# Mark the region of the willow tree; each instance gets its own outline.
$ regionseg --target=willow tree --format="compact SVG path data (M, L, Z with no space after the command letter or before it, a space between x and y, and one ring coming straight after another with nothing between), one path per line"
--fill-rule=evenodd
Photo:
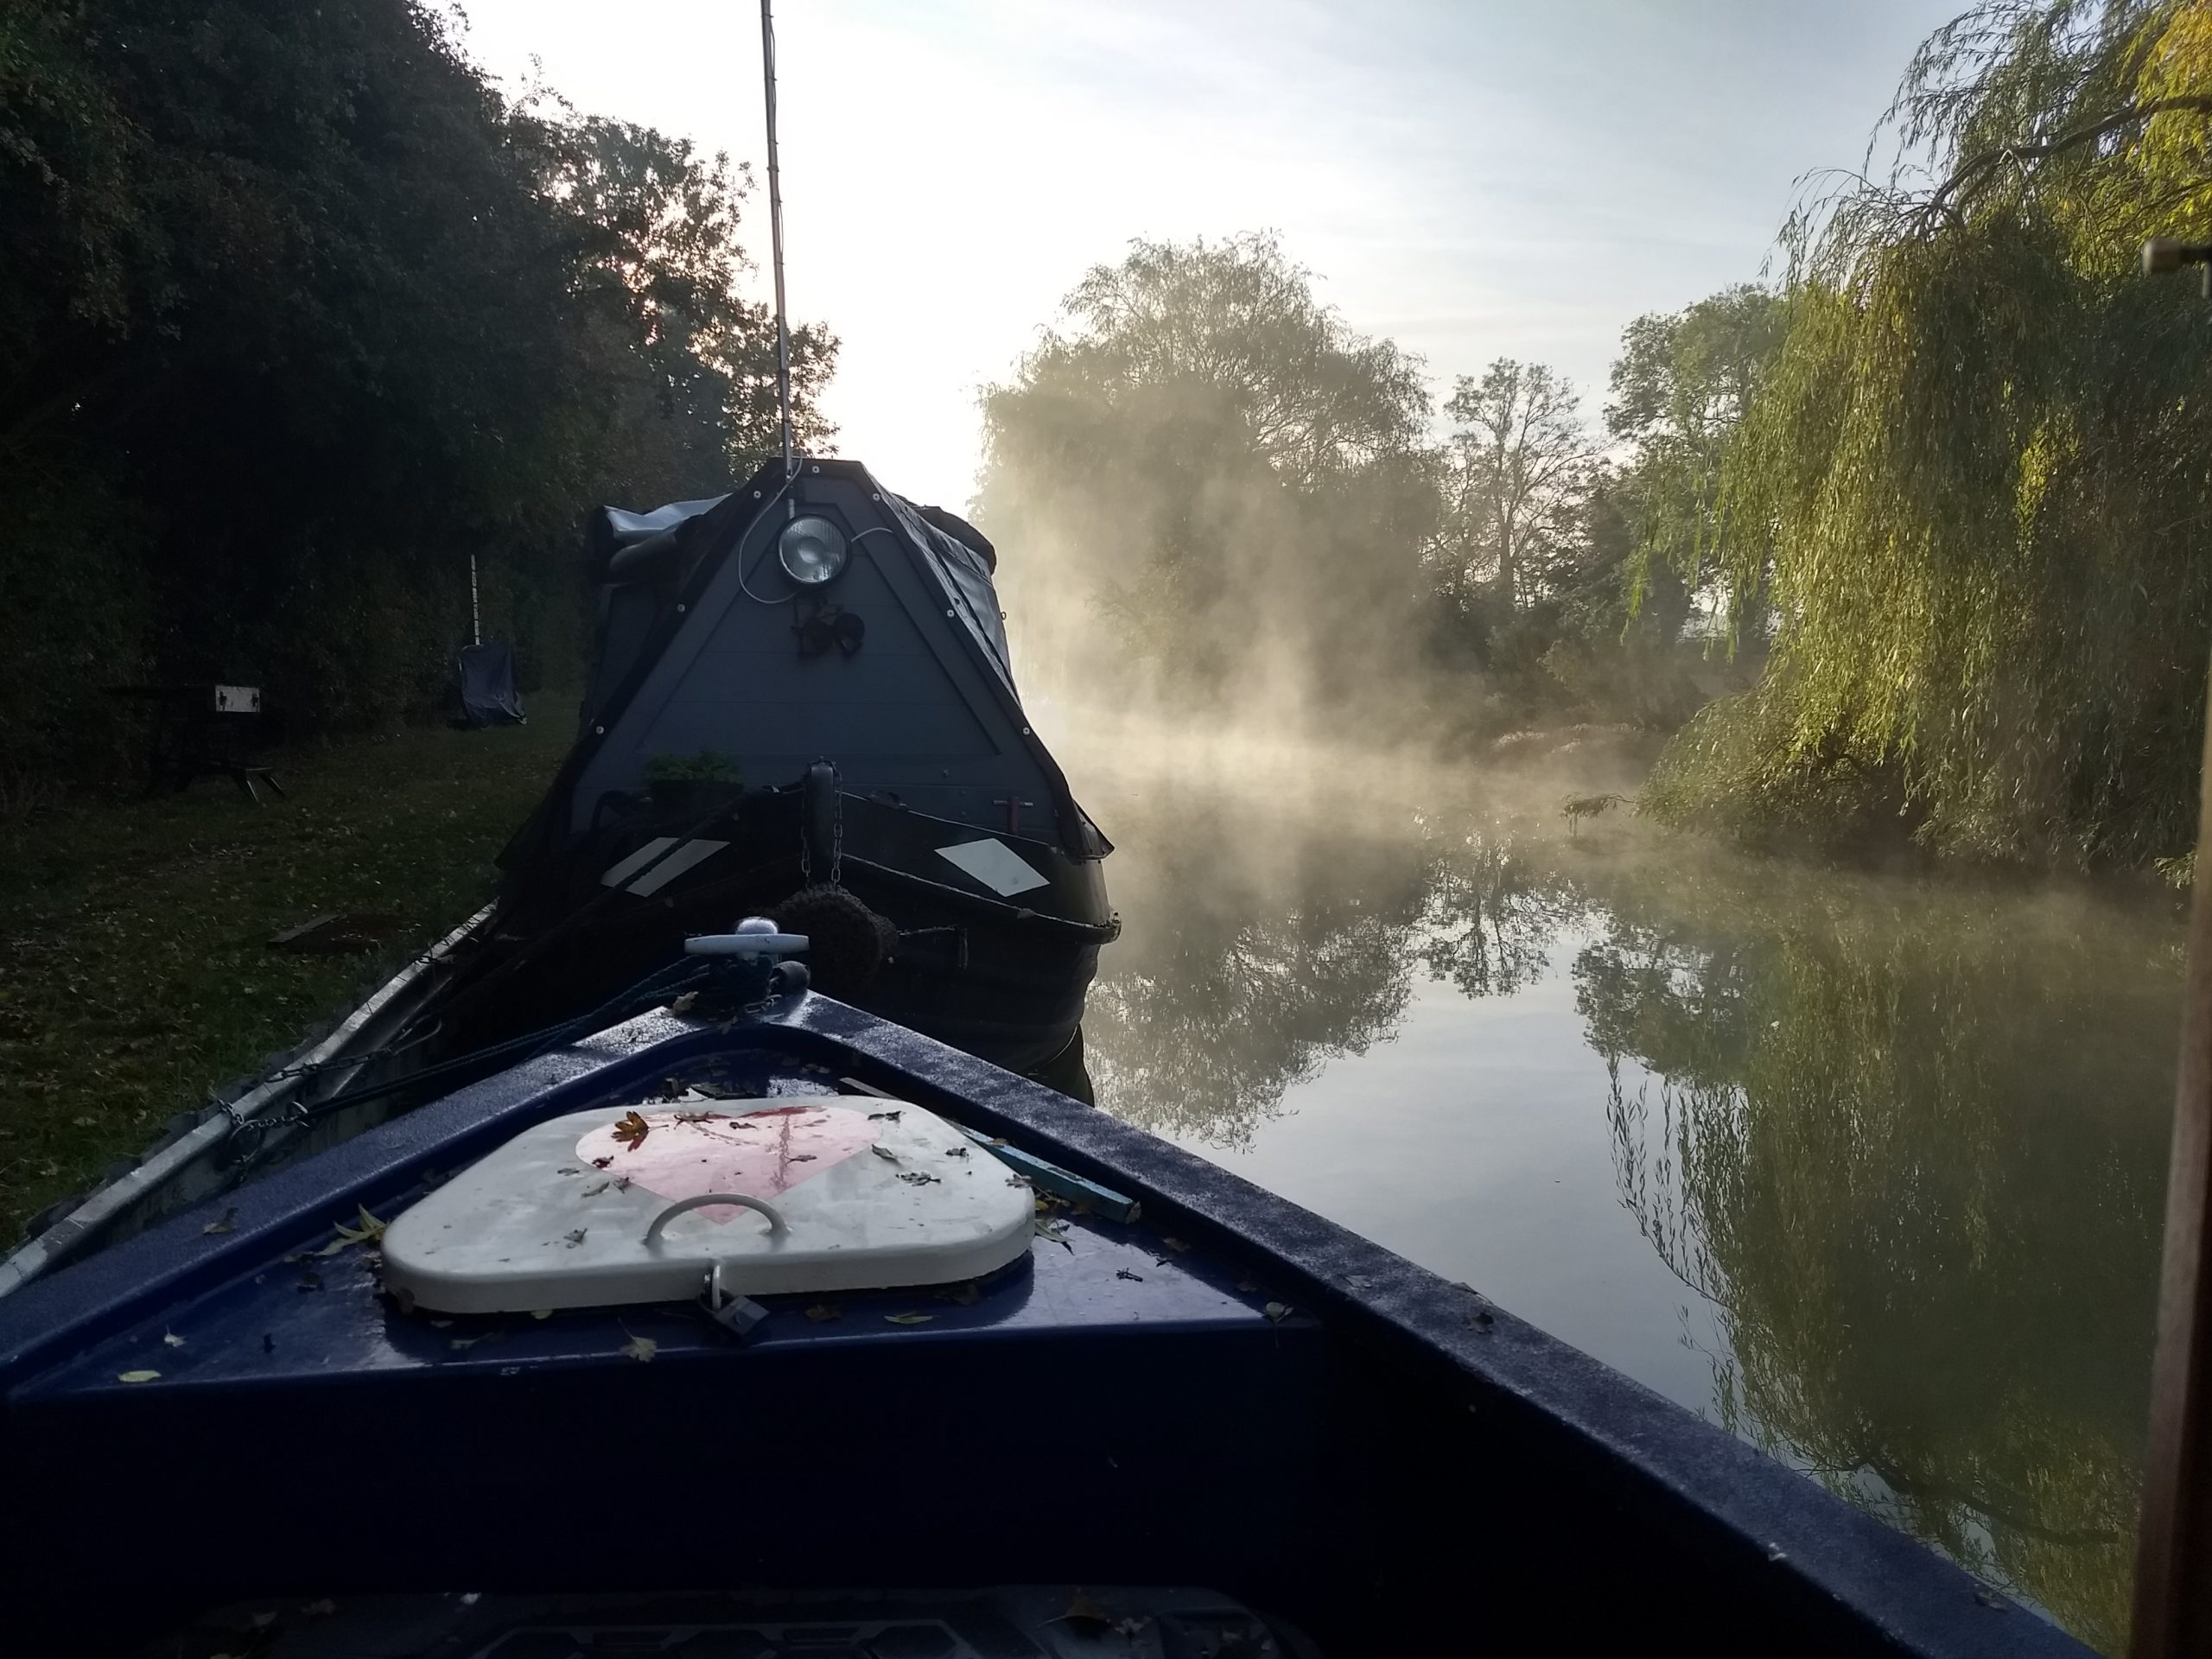
M1760 831L1791 823L1822 834L1900 823L1937 850L2037 861L2138 863L2184 849L2192 834L2196 747L2212 618L2212 401L2202 396L2212 312L2185 284L2144 283L2134 261L2145 236L2205 234L2212 208L2212 8L2195 0L1993 0L1932 36L1915 57L1885 128L1897 158L1885 183L1854 180L1799 213L1788 235L1787 335L1721 467L1719 572L1739 620L1775 624L1776 655L1755 690L1705 711L1662 760L1649 798L1664 815Z

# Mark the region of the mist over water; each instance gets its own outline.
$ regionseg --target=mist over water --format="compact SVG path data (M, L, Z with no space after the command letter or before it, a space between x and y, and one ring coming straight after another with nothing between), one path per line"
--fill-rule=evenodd
M2153 1311L2183 933L2168 905L2100 888L1840 872L1733 853L1657 830L1620 807L1570 824L1565 799L1633 789L1646 753L1611 734L1554 735L1548 751L1511 764L1453 763L1417 748L1314 741L1194 703L1173 716L1043 701L1037 721L1116 850L1107 869L1126 932L1104 955L1084 1027L1100 1103L1412 1256L1753 1440L2112 1649L2123 1638Z

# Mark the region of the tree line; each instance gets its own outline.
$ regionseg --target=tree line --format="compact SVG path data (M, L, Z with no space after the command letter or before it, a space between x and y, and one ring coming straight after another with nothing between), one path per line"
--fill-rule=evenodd
M2089 866L2179 861L2190 848L2212 602L2206 308L2190 285L2142 281L2133 252L2147 235L2204 236L2212 211L2212 9L2199 0L1986 0L1922 47L1881 131L1896 160L1810 191L1788 224L1779 277L1631 323L1597 410L1549 366L1502 359L1433 392L1424 364L1345 322L1274 238L1146 243L1085 276L1036 350L987 396L978 516L1013 550L1004 579L1029 661L1095 692L1241 700L1313 722L1476 744L1525 725L1603 720L1673 734L1643 799L1660 817L1755 840L1894 841L1969 857ZM491 622L519 644L525 675L569 676L586 624L575 541L584 506L715 493L771 446L772 323L741 290L747 173L653 129L578 115L545 89L503 94L418 0L48 0L0 12L0 804L116 758L130 716L102 688L142 679L257 682L300 732L434 715L467 628L466 563L479 556ZM812 327L795 337L800 425L817 445L835 340Z
M2212 618L2212 400L2202 396L2212 315L2191 284L2144 281L2135 258L2146 237L2212 235L2212 8L2197 0L1986 0L1923 45L1876 139L1894 164L1815 179L1785 226L1779 278L1637 321L1625 333L1598 431L1555 372L1510 359L1455 380L1438 414L1419 365L1319 305L1307 277L1269 238L1137 247L1076 289L1060 324L985 404L988 453L980 504L993 523L1056 545L1058 564L1119 626L1109 653L1071 636L1047 654L1097 677L1249 688L1371 724L1379 705L1430 734L1574 715L1675 728L1642 799L1660 817L1762 842L1895 846L2034 866L2189 868Z
M986 456L977 506L986 527L1025 552L1004 577L1029 656L1083 693L1144 691L1176 703L1258 704L1268 716L1328 728L1390 720L1399 734L1482 741L1535 723L1599 720L1672 731L1696 709L1713 679L1700 652L1697 563L1712 535L1715 467L1777 348L1781 302L1758 287L1737 287L1678 313L1641 317L1626 331L1599 427L1568 380L1550 365L1503 358L1455 380L1439 410L1423 365L1390 341L1362 335L1317 297L1313 280L1274 236L1255 233L1179 245L1138 242L1122 263L1093 270L1069 296L1060 324L985 401Z
M509 98L468 61L450 23L412 0L45 1L0 10L0 796L21 803L57 776L112 762L130 713L100 691L125 682L229 680L262 683L296 732L354 728L436 713L468 627L467 557L480 556L488 626L518 642L525 674L570 675L582 631L582 512L598 500L656 501L718 492L769 447L774 423L772 319L740 293L746 171L652 128L578 115L543 88ZM816 400L836 352L823 329L796 331L794 374L802 429L824 436Z

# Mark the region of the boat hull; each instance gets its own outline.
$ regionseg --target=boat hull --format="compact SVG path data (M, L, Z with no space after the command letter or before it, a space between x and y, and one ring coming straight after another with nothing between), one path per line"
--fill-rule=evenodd
M0 1302L0 1452L34 1503L0 1514L0 1545L18 1575L11 1624L29 1641L89 1650L169 1629L213 1603L443 1592L761 1595L864 1584L938 1591L992 1585L1203 1584L1303 1628L1323 1653L1621 1650L1680 1622L1686 1645L1708 1653L2081 1655L2071 1639L1802 1478L1485 1300L1181 1150L983 1063L825 998L806 995L750 1018L650 1016L435 1102L237 1192L220 1232L196 1211ZM334 1222L390 1216L448 1173L553 1114L655 1096L673 1079L744 1094L875 1092L908 1099L1138 1202L1135 1220L1064 1211L1015 1267L963 1290L783 1299L743 1341L683 1305L443 1323L384 1297L365 1245L328 1249ZM151 1469L168 1491L219 1494L223 1541L117 1551L115 1495Z

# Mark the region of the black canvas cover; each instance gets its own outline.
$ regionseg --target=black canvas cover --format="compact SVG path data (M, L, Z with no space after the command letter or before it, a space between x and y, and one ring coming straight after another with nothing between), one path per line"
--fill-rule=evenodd
M523 722L525 717L515 685L512 648L504 641L488 641L462 648L459 659L461 702L464 719L472 727Z

